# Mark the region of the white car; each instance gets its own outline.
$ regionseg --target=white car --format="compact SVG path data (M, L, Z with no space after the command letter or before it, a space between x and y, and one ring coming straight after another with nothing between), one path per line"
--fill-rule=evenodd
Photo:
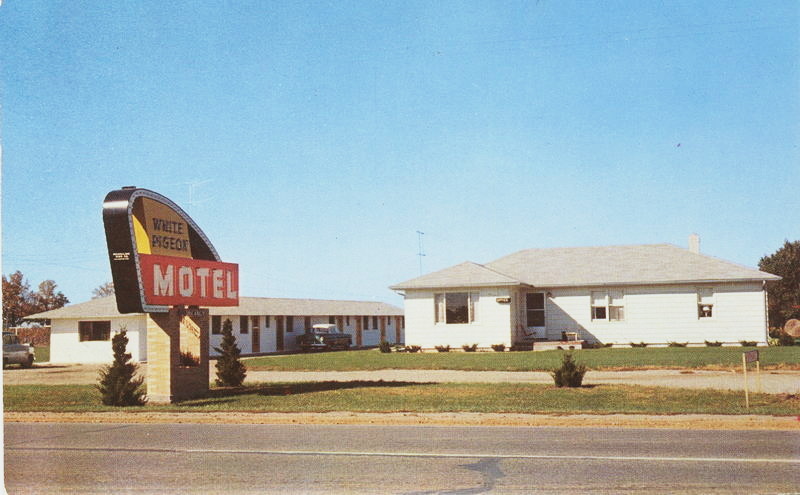
M20 343L19 338L16 334L9 332L3 332L3 369L9 364L19 364L25 368L29 368L33 365L34 359L34 348L32 345Z

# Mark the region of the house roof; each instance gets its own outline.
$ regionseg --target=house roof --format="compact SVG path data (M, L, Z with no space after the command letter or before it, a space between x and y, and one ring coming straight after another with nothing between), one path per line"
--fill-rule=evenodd
M780 280L778 276L668 244L535 249L520 251L479 266L520 284L538 287L560 287L686 283ZM391 289L412 289L475 286L466 282L456 269L462 264L392 286Z
M458 265L425 275L391 286L390 288L395 290L421 288L468 287L477 287L486 286L491 287L509 285L519 285L520 281L479 264L471 262L465 262Z
M403 316L403 310L396 306L381 302L303 299L240 297L240 305L233 307L216 307L210 308L210 315L274 315L317 316L378 316L382 315L395 316ZM111 296L91 300L83 303L73 304L65 307L28 316L26 319L61 319L113 317L127 316L118 312L115 297Z

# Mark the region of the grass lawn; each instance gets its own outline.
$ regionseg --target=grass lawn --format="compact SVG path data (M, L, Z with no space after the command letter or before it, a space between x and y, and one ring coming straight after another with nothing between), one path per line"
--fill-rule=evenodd
M743 393L738 392L613 385L602 385L573 389L560 389L553 386L530 384L424 384L393 382L353 381L280 384L258 384L237 389L212 389L208 397L170 405L151 405L121 409L101 405L97 391L92 385L17 385L4 387L4 406L6 411L42 411L75 412L124 411L133 413L166 411L171 412L317 412L340 411L369 412L467 412L504 413L589 413L678 414L684 413L794 415L800 414L800 397L763 394L750 394L751 409L745 409Z
M50 346L42 346L40 347L34 347L34 355L36 363L49 362L50 358Z
M530 352L484 352L470 353L460 352L438 353L381 353L376 350L350 351L258 357L243 360L250 370L297 371L344 371L390 369L439 369L485 371L541 371L550 370L559 366L563 352L559 350ZM611 348L578 350L572 351L576 361L584 364L591 369L699 368L726 369L741 366L742 352L753 348L733 347L698 347L694 348ZM800 369L800 346L759 348L761 367L768 368Z

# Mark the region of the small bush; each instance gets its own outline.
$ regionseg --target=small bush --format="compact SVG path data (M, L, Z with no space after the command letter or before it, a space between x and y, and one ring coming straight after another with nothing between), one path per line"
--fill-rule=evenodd
M705 344L708 347L721 347L723 343L719 341L713 341L715 342L707 341L706 339Z
M753 347L757 346L757 342L755 341L747 341L743 340L739 342L742 347Z
M217 374L216 383L219 386L239 387L246 377L246 368L239 358L241 352L232 333L232 324L230 319L226 319L222 327L222 338L220 347L214 347L214 349L219 355L216 365Z
M188 351L180 351L179 366L188 367L198 367L200 364L200 358L194 355Z
M615 344L611 343L606 343L602 345L605 347L608 348L614 347L612 346Z
M462 350L463 348L464 352L476 352L477 350L478 344L466 345L467 344L463 345L462 346Z
M414 353L422 351L421 350L421 346L414 345L410 345L405 347L405 351L410 353Z
M565 353L562 358L562 362L561 367L552 371L551 374L557 387L580 387L584 376L586 372L586 367L582 364L576 364L573 360L571 353Z
M494 351L499 352L504 352L506 347L505 345L501 343L502 344L495 344L491 345L491 347Z
M435 349L439 352L449 352L450 348L450 346L448 345L442 345L438 346L435 346Z
M785 332L780 332L777 338L778 345L783 346L791 346L795 345L795 338Z
M669 342L668 345L668 347L676 347L678 348L687 347L688 343L688 342L681 343L677 342Z
M391 353L392 349L392 348L391 344L387 341L382 339L379 345L379 349L381 353Z
M113 364L102 367L99 372L99 382L96 386L101 396L101 400L104 405L115 406L139 406L144 404L146 400L144 392L141 387L144 381L144 376L134 377L138 369L138 364L131 362L132 355L125 350L129 340L126 335L126 331L123 329L111 339L114 358Z
M631 342L630 345L633 348L643 348L647 347L648 344L644 342L636 343Z

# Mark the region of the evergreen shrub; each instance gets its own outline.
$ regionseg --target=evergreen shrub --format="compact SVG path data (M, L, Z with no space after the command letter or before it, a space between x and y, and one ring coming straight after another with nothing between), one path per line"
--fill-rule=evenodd
M216 367L217 371L216 385L221 386L239 387L242 384L246 376L246 366L238 359L241 352L232 333L232 324L230 319L226 319L222 328L222 339L220 347L215 347L214 350L221 355L217 359Z
M112 347L114 359L111 365L103 366L99 372L99 381L97 388L101 395L101 400L104 405L117 406L140 406L146 402L145 393L141 388L145 377L135 377L139 365L130 361L132 357L130 353L126 353L127 344L129 340L126 335L124 328L112 338Z

